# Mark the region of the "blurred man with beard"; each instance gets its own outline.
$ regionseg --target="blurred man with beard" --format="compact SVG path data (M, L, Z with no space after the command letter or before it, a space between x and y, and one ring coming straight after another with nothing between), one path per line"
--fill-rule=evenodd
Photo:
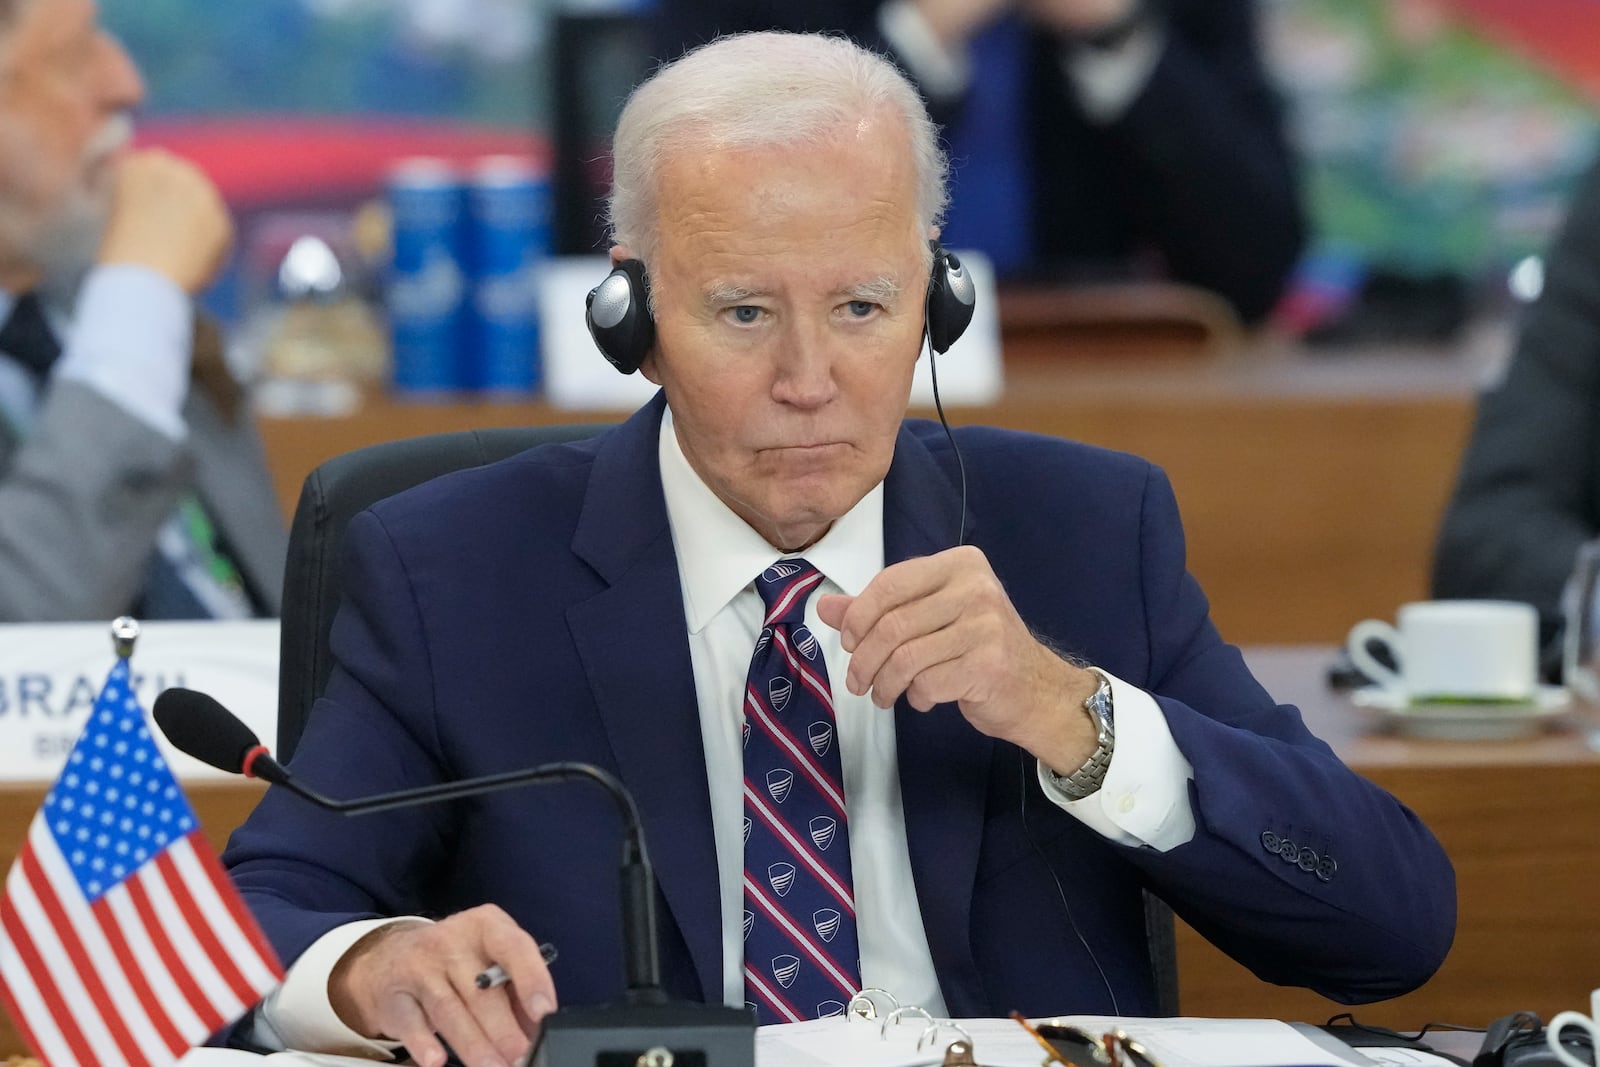
M141 77L127 53L98 23L94 0L0 0L0 622L107 618L128 612L144 618L219 618L277 614L285 537L257 438L210 329L198 329L192 300L217 274L231 242L232 224L217 190L195 166L161 151L128 151L132 111L144 98Z

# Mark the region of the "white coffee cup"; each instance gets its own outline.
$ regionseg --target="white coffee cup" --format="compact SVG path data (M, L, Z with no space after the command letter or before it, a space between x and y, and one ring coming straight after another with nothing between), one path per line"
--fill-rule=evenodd
M1590 996L1591 1015L1586 1016L1576 1011L1564 1011L1556 1015L1546 1028L1546 1042L1553 1054L1569 1067L1591 1067L1591 1061L1580 1059L1560 1044L1560 1036L1564 1028L1577 1027L1587 1031L1593 1048L1600 1049L1600 989L1594 989Z
M1350 657L1361 671L1399 699L1414 701L1442 698L1523 701L1535 695L1538 679L1538 616L1533 606L1521 602L1478 600L1442 600L1406 603L1398 610L1398 627L1377 619L1360 621L1351 630L1346 644ZM1392 670L1376 659L1367 647L1370 641L1380 641L1390 649L1399 670Z

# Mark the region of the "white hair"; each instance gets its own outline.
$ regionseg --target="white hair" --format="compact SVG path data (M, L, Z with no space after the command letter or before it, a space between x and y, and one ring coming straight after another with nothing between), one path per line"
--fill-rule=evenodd
M627 246L635 256L649 265L657 247L657 176L666 157L679 152L710 152L730 147L797 145L830 139L844 126L888 112L907 133L914 164L918 221L926 232L939 223L947 202L947 160L939 144L939 134L914 86L889 60L839 36L758 31L721 37L662 67L633 91L621 113L613 141L613 176L608 215L613 243Z

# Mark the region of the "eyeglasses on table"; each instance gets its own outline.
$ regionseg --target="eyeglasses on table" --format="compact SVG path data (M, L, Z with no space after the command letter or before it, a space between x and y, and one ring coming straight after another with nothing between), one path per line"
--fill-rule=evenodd
M1013 1011L1009 1015L1030 1034L1047 1054L1044 1065L1057 1064L1063 1067L1163 1067L1144 1045L1119 1028L1104 1032L1097 1036L1078 1027L1048 1020L1035 1025L1019 1012Z

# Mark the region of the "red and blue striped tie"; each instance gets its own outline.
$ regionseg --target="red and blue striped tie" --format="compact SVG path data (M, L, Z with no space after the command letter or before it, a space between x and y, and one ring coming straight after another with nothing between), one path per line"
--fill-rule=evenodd
M819 643L804 623L805 602L822 580L821 573L803 559L785 559L766 569L755 582L767 609L747 680L743 725L745 778L744 969L747 1002L756 1007L759 1023L789 1022L840 1014L859 987L859 958L847 823L832 695Z

